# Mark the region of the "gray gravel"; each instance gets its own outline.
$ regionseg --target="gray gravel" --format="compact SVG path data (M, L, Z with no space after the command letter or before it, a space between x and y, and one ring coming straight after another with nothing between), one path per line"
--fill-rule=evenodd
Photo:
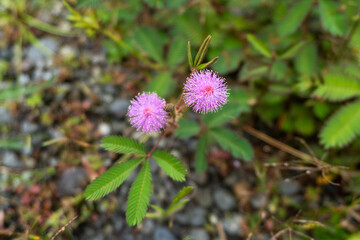
M215 188L215 190L213 190L213 196L217 207L224 211L228 211L234 209L236 206L236 201L234 196L228 191L222 188Z

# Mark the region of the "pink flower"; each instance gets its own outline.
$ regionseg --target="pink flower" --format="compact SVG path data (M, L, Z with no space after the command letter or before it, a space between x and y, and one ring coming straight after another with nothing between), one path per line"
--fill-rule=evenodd
M157 132L164 128L167 122L167 112L163 108L166 104L165 100L161 98L155 93L142 93L137 96L131 101L131 105L129 107L127 115L130 117L130 123L138 130L146 133Z
M224 78L219 77L217 73L210 70L201 70L203 71L194 72L188 77L184 87L185 92L184 94L185 102L188 106L192 107L195 112L202 113L206 113L216 111L220 108L227 102L227 98L229 95L227 86Z

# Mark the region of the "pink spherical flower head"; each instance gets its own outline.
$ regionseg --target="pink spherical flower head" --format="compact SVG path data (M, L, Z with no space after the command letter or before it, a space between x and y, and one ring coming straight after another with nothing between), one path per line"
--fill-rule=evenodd
M219 77L217 73L210 70L201 70L203 71L194 72L188 77L184 87L185 92L184 96L185 98L185 102L188 106L192 107L195 112L202 113L206 113L216 111L220 108L227 102L227 98L229 95L227 86L224 78Z
M155 93L142 93L137 96L132 100L128 110L128 114L127 114L130 118L130 123L139 131L147 133L157 132L164 128L167 122L167 112L163 108L166 104L165 100L161 98Z

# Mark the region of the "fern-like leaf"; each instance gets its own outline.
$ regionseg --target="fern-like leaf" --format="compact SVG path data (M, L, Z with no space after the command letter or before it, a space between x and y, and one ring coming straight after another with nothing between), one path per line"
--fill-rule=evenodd
M319 9L320 17L322 25L326 30L335 35L342 35L344 32L345 26L344 15L340 13L336 12L338 11L338 5L335 1L331 0L319 0Z
M132 172L139 164L144 158L137 158L114 166L95 179L87 188L85 192L85 196L87 200L95 200L100 198L106 195L116 189Z
M238 115L246 110L242 105L234 103L228 103L221 109L217 112L212 113L205 115L204 116L204 121L208 128L213 128L221 125L231 120L235 119Z
M231 151L234 156L237 157L244 159L246 161L250 161L253 157L254 155L252 147L249 142L245 139L241 138L232 131L231 131L227 129L222 129L218 128L220 129L212 129L210 132L214 139L219 143L222 148L228 151Z
M177 181L185 181L185 174L187 174L188 173L186 169L183 165L176 157L165 151L157 150L152 155L153 158L166 173L168 175L174 180Z
M355 138L360 135L360 99L358 101L348 104L343 107L339 110L332 116L330 118L325 125L325 127L321 130L320 135L320 141L326 148L335 147L343 147L349 143Z
M147 208L149 204L151 193L151 182L152 180L148 158L144 163L142 168L139 174L133 184L130 190L127 204L126 215L126 219L127 223L131 226L138 225L142 220L146 214Z
M324 76L324 84L319 86L314 93L315 96L323 98L327 100L334 101L340 101L344 100L349 99L356 96L360 96L360 82L356 77L350 76L346 74L336 73L329 73Z
M116 136L109 136L102 139L102 141L101 147L102 147L110 151L116 152L117 153L128 153L141 154L145 154L146 152L144 145L132 139L124 137Z

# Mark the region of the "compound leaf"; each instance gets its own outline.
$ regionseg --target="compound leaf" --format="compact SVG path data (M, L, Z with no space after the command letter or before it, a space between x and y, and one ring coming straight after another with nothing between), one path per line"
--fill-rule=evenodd
M246 111L246 110L243 105L239 104L231 103L227 103L222 109L217 112L204 115L204 121L208 128L213 128L221 125L231 120L236 118L241 112Z
M280 24L278 27L278 31L280 36L286 36L293 33L297 30L309 11L312 4L313 0L303 0L301 1L296 3L288 12L285 18Z
M95 179L86 189L85 196L87 200L95 200L100 198L115 190L132 172L139 164L144 158L137 158L114 166Z
M110 151L112 151L118 153L125 153L142 154L146 154L144 145L132 139L124 137L118 136L107 136L102 139L102 142L101 147L102 147Z
M203 172L206 170L207 166L207 157L206 157L208 141L207 136L208 135L206 131L205 133L203 133L199 140L196 150L195 159L195 167L197 172Z
M176 131L176 133L177 137L182 139L190 137L196 134L200 131L200 127L197 122L190 120L180 120L178 123L179 127Z
M185 181L185 174L189 173L188 172L184 166L176 157L165 151L160 150L156 150L152 155L153 158L159 165L173 180L180 181Z
M315 96L323 98L327 100L334 101L340 101L348 99L360 95L360 80L354 77L345 74L339 73L333 73L331 72L324 75L324 83L317 88L314 93Z
M320 133L320 141L326 148L335 147L342 147L349 143L355 138L360 135L360 100L359 100L352 103L348 104L341 108L333 115L332 115L323 128Z
M126 219L127 223L131 226L138 225L142 220L146 214L147 208L149 204L152 189L151 188L151 182L152 180L149 163L149 159L145 160L141 170L131 187L129 194L126 211Z
M250 161L253 157L254 155L252 147L249 142L245 139L241 138L232 131L231 131L227 129L223 129L217 128L219 129L212 129L210 132L214 139L219 143L221 147L228 151L232 152L232 154L236 157L242 158L246 161Z

